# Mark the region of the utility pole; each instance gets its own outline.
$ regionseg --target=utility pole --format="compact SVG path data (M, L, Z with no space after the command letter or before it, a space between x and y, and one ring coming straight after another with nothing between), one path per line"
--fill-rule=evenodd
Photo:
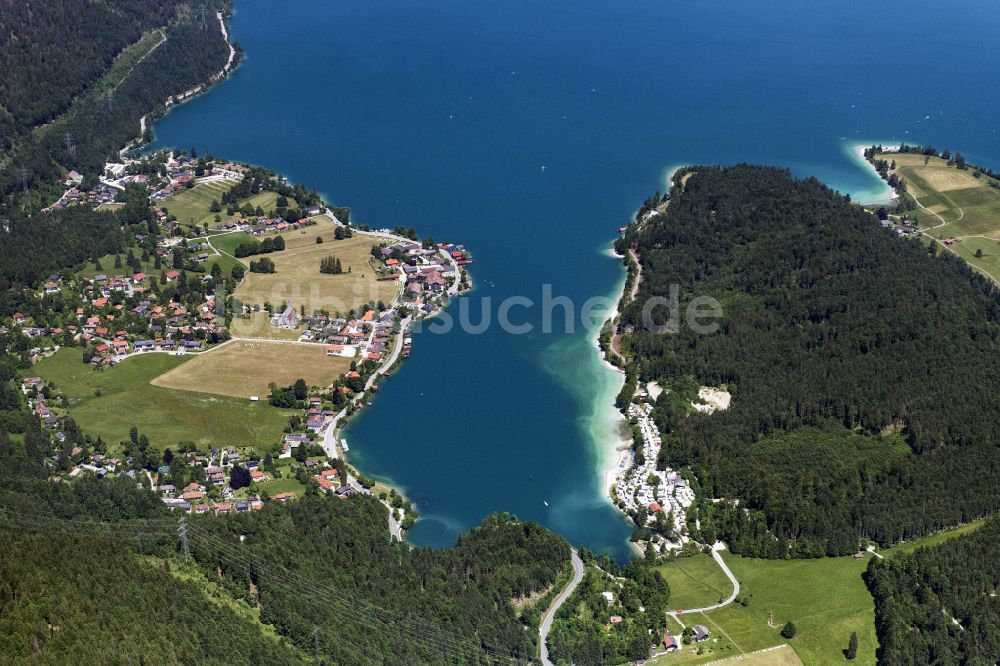
M313 651L314 661L319 662L319 626L314 625L312 632L313 647Z
M203 2L200 8L200 14L203 31L207 29L206 7Z
M28 174L28 170L23 166L18 170L21 176L22 182L23 194L26 201L29 197Z
M109 89L106 94L106 99L107 109L109 114L113 111L113 98L114 90Z
M190 558L190 553L188 541L186 516L182 515L179 520L178 531L181 543L182 552L185 558Z
M64 141L66 148L68 154L72 155L75 151L75 147L70 133L66 132L64 136Z

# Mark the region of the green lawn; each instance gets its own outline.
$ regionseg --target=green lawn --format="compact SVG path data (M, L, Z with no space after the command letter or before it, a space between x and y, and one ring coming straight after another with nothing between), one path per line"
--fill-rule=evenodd
M750 599L747 608L736 604L707 614L710 619L718 623L744 651L759 649L767 635L774 645L783 641L779 633L781 626L790 621L796 625L798 634L788 642L806 665L839 663L852 631L858 634L858 654L855 664L874 664L877 641L874 623L874 602L862 579L870 554L859 560L848 557L826 558L810 560L765 560L739 557L726 552L723 557L741 584L741 595Z
M703 607L718 603L732 593L732 584L712 558L708 555L700 553L694 556L681 558L657 567L670 586L670 607L676 609Z
M186 228L199 224L215 228L215 213L211 212L210 207L213 200L221 201L222 195L232 187L233 183L229 181L215 181L196 185L189 189L184 189L157 204L167 209L168 213L176 216L179 223ZM261 192L239 202L240 207L248 203L255 208L259 205L267 214L275 209L278 195L273 192ZM219 214L222 223L238 219L238 216L228 216L223 205L223 209Z
M127 249L119 255L121 259L121 267L115 268L114 263L116 255L110 254L99 258L101 269L97 268L96 264L90 261L86 262L82 270L77 274L81 277L91 279L100 273L108 276L123 275L129 276L133 274L133 270L126 261L128 251ZM152 256L146 261L141 260L143 249L136 247L131 249L140 262L143 271L148 275L158 275L158 271L154 269L154 260ZM170 270L169 258L166 262L161 262L162 270Z
M242 231L224 233L211 235L209 239L213 246L221 252L225 252L234 255L237 246L243 243L251 243L259 240L250 234Z
M266 452L281 436L288 417L294 411L277 409L262 403L253 404L246 400L153 386L149 384L152 379L192 358L156 353L131 358L109 369L97 371L82 363L82 351L77 348L66 348L39 362L23 374L41 376L44 380L54 382L69 398L69 413L85 432L95 437L99 435L110 444L125 440L132 425L148 436L153 446L159 449L174 447L181 441L193 441L203 449L211 445L252 446L260 452Z
M710 639L702 643L686 646L682 651L665 656L652 662L659 665L682 664L688 665L703 664L733 657L790 642L780 636L780 628L770 628L765 617L739 605L734 604L708 613L684 614L678 616L685 625L704 624L710 631ZM672 620L668 620L668 626L672 634L679 636L683 628ZM810 663L827 663L831 660Z
M678 619L688 625L705 624L713 636L706 642L660 659L657 664L697 664L728 658L787 643L806 666L844 662L841 650L846 647L852 630L859 636L857 664L874 664L877 645L874 622L874 603L862 579L870 553L861 560L845 557L804 560L768 560L745 558L724 551L723 557L741 584L741 596L748 604L735 603L707 613L679 614ZM659 569L671 586L671 608L688 608L714 604L731 592L730 582L708 555L700 555L660 565ZM797 626L797 635L789 641L780 636L780 629L789 620ZM682 628L671 621L671 630L679 633Z
M277 494L283 492L295 492L297 497L302 497L305 491L305 486L296 480L287 469L282 472L285 478L277 479L257 484L258 489L265 491L273 498Z

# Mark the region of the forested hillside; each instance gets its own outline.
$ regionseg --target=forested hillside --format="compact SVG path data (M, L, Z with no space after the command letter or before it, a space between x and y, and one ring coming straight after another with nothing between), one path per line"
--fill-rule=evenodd
M684 187L675 187L666 211L630 233L625 243L635 243L644 271L638 299L624 310L623 321L637 328L628 341L634 359L630 372L644 381L692 377L701 384L728 387L733 396L730 409L710 415L695 413L681 403L661 396L654 415L664 435L662 462L693 468L707 496L739 499L740 506L702 504L701 538L723 537L735 552L768 557L833 555L852 552L863 537L887 544L996 511L1000 498L995 490L1000 415L994 400L1000 389L1000 366L997 362L1000 306L995 290L963 262L883 230L874 217L813 179L796 181L784 170L744 165L730 168L694 167ZM681 309L697 296L712 296L724 306L717 333L699 334L683 323L677 333L658 334L642 328L642 305L653 296L669 297L671 284L679 285ZM653 309L655 324L666 323L668 307Z
M109 67L120 52L133 43L147 30L166 24L178 4L177 0L134 0L127 2L80 0L63 0L59 2L5 2L0 5L0 31L6 37L0 44L0 61L5 65L5 74L0 83L0 103L17 127L29 128L49 121L68 107L72 100Z
M5 664L130 663L182 664L202 663L225 664L305 664L305 656L279 639L265 636L260 626L224 605L213 602L197 584L174 577L164 565L139 559L130 543L89 533L79 534L25 533L4 528L0 522L0 537L5 545L0 551L0 654Z
M192 4L168 0L142 0L138 2L74 0L70 2L0 3L0 27L9 38L0 43L0 59L5 69L0 88L0 195L7 206L16 201L21 207L22 168L29 186L47 185L71 168L96 177L107 160L139 133L139 118L162 107L164 100L204 82L221 69L230 53L213 13L229 5L220 1ZM51 204L51 192L37 194L25 209Z
M150 491L136 490L134 480L81 478L71 483L51 481L42 460L51 443L30 417L22 444L0 433L0 578L0 659L3 663L134 662L161 663L292 663L315 649L331 664L466 664L531 659L537 650L537 609L516 616L511 600L547 589L569 562L569 546L562 538L538 526L503 515L492 516L448 550L415 549L389 540L386 508L371 496L346 499L311 495L288 505L272 501L260 513L193 517L187 531L191 560L182 559L177 520ZM218 586L231 603L242 598L277 635L267 636L258 621L204 596L207 585ZM178 567L197 568L202 575L178 575Z
M1000 558L1000 519L993 518L971 534L911 553L880 560L872 558L865 578L876 602L876 624L880 643L879 662L887 665L918 664L994 664L1000 661Z

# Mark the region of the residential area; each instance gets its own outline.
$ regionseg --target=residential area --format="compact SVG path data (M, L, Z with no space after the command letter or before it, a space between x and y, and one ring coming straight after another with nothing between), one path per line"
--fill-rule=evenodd
M149 158L108 165L99 183L84 183L69 173L66 194L56 206L105 205L136 211L147 220L128 229L126 248L47 278L36 294L48 307L14 315L3 327L21 330L36 346L23 351L40 372L24 374L22 390L58 448L49 461L54 477L68 481L86 475L99 478L127 476L155 492L171 510L197 513L254 511L268 501L286 501L306 493L376 493L390 510L390 528L396 539L416 518L411 506L393 490L350 475L340 428L370 400L379 383L411 350L413 320L434 315L469 284L464 268L473 260L464 245L417 240L413 230L354 228L345 209L328 208L314 194L260 169L166 151ZM245 426L226 403L200 402L189 422L140 434L133 424L177 419L169 410L187 392L233 397L268 411L268 431L287 421L278 439L242 439ZM202 424L226 435L218 440L185 441L180 435L199 430L200 419L226 414L226 425ZM128 402L129 390L146 392L156 386L131 418L119 408L96 408L99 404ZM82 367L104 375L90 395L81 390ZM322 297L313 302L280 291L290 286ZM250 257L267 255L270 272L256 272ZM80 431L106 433L111 439L80 437ZM274 275L282 280L278 290L266 280ZM64 382L72 382L73 396L64 393ZM344 304L325 308L323 298ZM114 387L114 396L103 396L104 387ZM126 440L122 424L133 423Z
M646 515L644 524L657 532L663 543L652 542L651 546L663 553L681 548L688 540L686 522L687 510L695 501L694 491L678 472L671 469L656 469L661 443L660 433L651 416L653 405L645 400L648 395L644 389L636 392L635 401L627 408L627 416L641 431L642 464L636 464L637 457L634 450L623 451L616 472L613 496L619 508L631 515Z

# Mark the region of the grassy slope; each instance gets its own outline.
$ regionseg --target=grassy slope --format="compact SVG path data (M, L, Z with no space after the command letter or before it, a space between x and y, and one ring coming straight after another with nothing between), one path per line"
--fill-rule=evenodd
M684 557L662 565L657 568L670 585L670 607L677 609L704 607L717 603L732 592L732 584L710 556L701 554L690 557Z
M933 157L924 164L924 155L892 155L897 163L897 171L908 183L910 192L920 204L939 215L947 224L941 225L937 217L922 210L915 211L928 234L940 240L958 238L963 240L950 246L953 251L975 268L1000 282L1000 194L1000 190L990 187L988 177L984 175L977 179L973 175L973 169L962 171L948 166L945 160ZM982 251L982 257L975 257L977 249Z
M861 578L870 555L859 561L844 557L785 561L746 558L726 553L724 557L743 587L742 594L751 596L748 608L735 604L708 613L680 616L686 624L704 623L721 639L702 644L702 656L690 649L652 662L659 664L677 663L698 664L763 649L786 642L792 646L804 665L838 663L851 631L857 631L859 642L857 664L874 664L877 639L874 628L874 604ZM662 565L658 568L671 586L671 606L677 608L701 607L718 602L721 590L730 591L728 579L707 555L698 555ZM886 557L941 543L979 528L984 520L979 520L880 551ZM783 651L753 656L761 663L785 663L790 657ZM788 642L780 636L780 628L787 620L795 623L799 633ZM671 622L671 630L679 633L680 627Z
M179 441L194 441L202 447L209 445L251 445L261 451L268 450L280 437L290 411L277 409L264 404L252 404L245 400L152 386L149 382L157 376L182 364L192 357L152 354L131 358L112 368L97 372L82 363L80 349L69 348L41 361L24 374L35 374L55 383L70 399L70 413L84 431L95 437L100 434L109 444L127 439L129 428L134 424L148 436L153 446L160 449L176 446Z
M215 214L209 210L213 200L221 201L222 195L235 184L226 180L199 184L192 188L184 190L156 204L167 209L169 214L175 215L182 226L187 227L199 224L215 228ZM278 194L271 192L262 192L239 202L240 207L248 202L255 207L260 206L267 214L275 209ZM228 216L224 206L219 215L223 223L238 219L240 215Z
M741 584L741 596L749 598L748 607L737 603L705 613L679 615L687 625L706 624L714 637L700 646L703 655L690 647L657 663L697 664L753 652L786 643L791 645L803 664L827 664L843 660L840 651L846 647L851 631L856 631L859 639L857 664L874 664L877 644L874 626L874 604L861 577L870 555L859 561L849 557L783 561L746 558L726 553L722 555ZM708 556L700 555L663 565L660 569L671 585L671 607L688 608L715 604L732 590L727 578ZM789 641L780 636L780 627L792 620L799 633ZM679 632L680 627L671 622L672 631ZM792 659L783 653L781 659Z
M755 632L771 631L775 642L782 642L779 631L784 622L792 621L799 632L789 641L805 664L824 664L839 661L852 631L858 634L858 655L855 663L862 664L874 663L877 644L874 623L874 603L862 579L870 554L861 560L845 557L787 561L744 558L725 553L724 558L741 583L741 595L749 597L749 607L733 606L723 610L731 613L742 612L748 616ZM769 618L775 629L768 627Z

